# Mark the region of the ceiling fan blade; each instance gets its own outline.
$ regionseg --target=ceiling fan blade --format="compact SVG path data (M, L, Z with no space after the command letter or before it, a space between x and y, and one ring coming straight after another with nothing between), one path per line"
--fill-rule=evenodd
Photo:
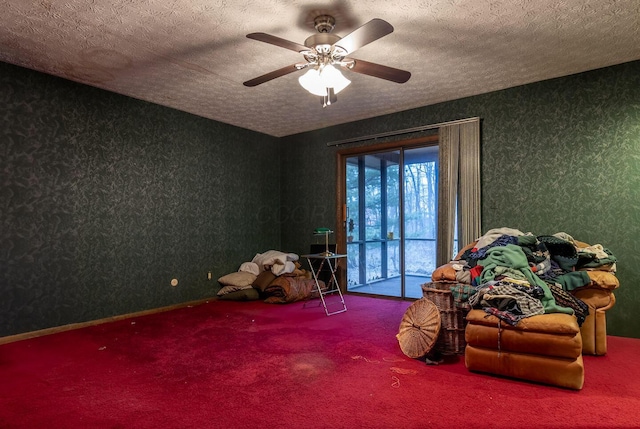
M292 42L285 39L280 38L276 36L258 32L259 33L251 33L246 35L246 37L252 39L260 41L267 43L297 52L301 52L310 51L310 48L298 43Z
M349 54L362 47L394 31L393 26L384 20L376 18L368 22L339 40L339 41L334 44L344 49Z
M405 83L411 76L410 72L362 60L349 58L345 58L344 61L354 61L353 67L344 67L354 72L380 78L398 83Z
M245 82L242 84L248 87L253 87L269 81L296 71L300 70L297 64L293 64L282 68L260 76Z

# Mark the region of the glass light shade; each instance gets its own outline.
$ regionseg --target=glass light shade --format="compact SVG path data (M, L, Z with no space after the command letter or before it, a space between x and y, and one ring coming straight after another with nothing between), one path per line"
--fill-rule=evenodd
M320 72L314 68L310 69L298 79L301 86L309 92L315 95L322 96L327 96L327 88L333 88L335 94L339 93L351 83L351 81L343 76L338 69L331 65L325 65Z
M320 77L323 83L326 88L333 88L336 95L338 93L348 86L352 82L343 76L341 72L332 65L326 65L320 73Z
M321 96L325 96L327 93L326 86L323 85L319 72L314 68L310 68L306 73L299 77L299 82L301 86L309 92L315 95Z

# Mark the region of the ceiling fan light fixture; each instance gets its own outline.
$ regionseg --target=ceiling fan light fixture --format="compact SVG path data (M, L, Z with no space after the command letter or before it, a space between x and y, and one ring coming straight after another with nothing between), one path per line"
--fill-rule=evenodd
M328 64L323 67L319 70L316 68L311 68L298 79L301 86L309 92L315 95L322 96L326 96L328 87L332 89L333 93L337 94L349 85L351 81L343 76L341 72L332 65Z
M243 83L246 87L253 87L279 77L307 68L306 73L298 78L300 85L309 92L320 97L323 107L329 106L337 101L336 95L347 87L352 82L344 77L337 66L350 71L379 78L398 83L405 83L412 74L403 70L355 59L348 57L356 50L393 32L393 26L384 20L376 18L369 21L343 37L331 33L336 21L331 15L320 15L315 18L314 25L318 32L305 40L304 45L264 33L253 33L247 34L247 38L257 40L287 49L302 54L306 62L283 67Z

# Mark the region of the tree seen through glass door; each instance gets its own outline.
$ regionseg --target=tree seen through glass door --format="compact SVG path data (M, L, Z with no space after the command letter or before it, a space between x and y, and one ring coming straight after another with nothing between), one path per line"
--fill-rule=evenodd
M435 266L435 254L437 187L437 146L417 149L399 150L363 155L347 158L346 172L347 240L347 287L349 291L397 296L421 297L421 284L427 281ZM405 164L401 172L400 164Z

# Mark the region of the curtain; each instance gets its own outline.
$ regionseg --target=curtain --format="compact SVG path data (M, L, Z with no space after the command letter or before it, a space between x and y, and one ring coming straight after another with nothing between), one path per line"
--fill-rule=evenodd
M477 239L481 234L480 171L480 142L479 119L475 118L469 121L446 124L439 128L439 169L438 204L438 224L436 248L436 266L442 265L450 261L454 253L454 236L457 222L458 245L455 252L469 243Z

